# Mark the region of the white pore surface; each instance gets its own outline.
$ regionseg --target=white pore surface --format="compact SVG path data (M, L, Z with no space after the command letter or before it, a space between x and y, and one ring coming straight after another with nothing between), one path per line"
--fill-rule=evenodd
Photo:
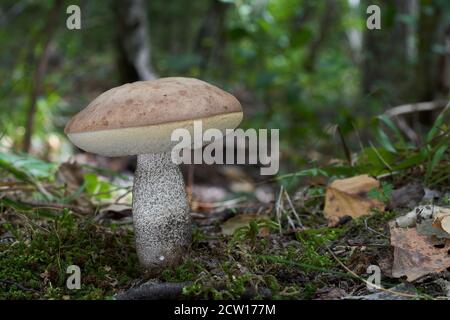
M211 128L215 128L224 132L227 129L233 129L237 127L241 121L243 116L242 112L236 112L213 116L208 118L198 119L141 127L124 128L76 133L70 133L68 136L72 143L81 149L89 152L107 156L120 156L144 154L167 152L173 148L179 141L171 141L171 135L174 130L180 128L187 129L193 137L194 121L201 120L203 131Z

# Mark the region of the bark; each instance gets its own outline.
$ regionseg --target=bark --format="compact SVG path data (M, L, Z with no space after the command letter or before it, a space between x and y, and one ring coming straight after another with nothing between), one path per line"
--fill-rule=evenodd
M438 61L438 70L437 89L439 97L445 98L448 94L450 90L449 76L450 72L450 24L446 29L445 33L443 37L443 42L445 47L445 51L439 56Z

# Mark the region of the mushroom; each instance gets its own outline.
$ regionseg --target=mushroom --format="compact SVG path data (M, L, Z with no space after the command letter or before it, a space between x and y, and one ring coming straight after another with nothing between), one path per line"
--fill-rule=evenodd
M140 81L123 85L106 91L95 99L68 122L65 128L65 132L72 143L85 151L106 156L116 156L137 155L137 168L135 174L133 190L133 220L138 258L145 271L155 275L165 268L174 266L178 263L190 242L191 236L190 213L182 175L178 167L171 159L171 150L178 143L171 140L171 133L178 128L188 129L192 136L195 120L201 120L203 129L215 128L225 133L226 129L235 129L243 118L241 105L234 96L212 85L198 79L177 77L172 77L149 81Z

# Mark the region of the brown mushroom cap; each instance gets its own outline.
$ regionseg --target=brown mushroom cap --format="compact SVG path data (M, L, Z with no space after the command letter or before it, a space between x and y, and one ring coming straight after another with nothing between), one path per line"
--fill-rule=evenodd
M91 152L109 156L133 155L168 151L176 142L170 142L171 133L178 128L186 128L192 133L194 120L202 120L203 129L216 128L223 131L237 127L242 119L242 109L240 104L234 96L212 85L200 80L191 78L172 77L149 81L140 81L123 85L106 91L91 102L88 106L73 117L65 127L65 132L73 143L82 149Z

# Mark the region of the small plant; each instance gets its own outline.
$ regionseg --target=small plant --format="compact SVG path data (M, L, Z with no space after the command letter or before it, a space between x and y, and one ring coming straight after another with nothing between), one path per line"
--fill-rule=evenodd
M390 199L392 195L393 187L393 185L387 182L383 181L381 184L380 188L375 188L371 189L368 193L368 197L372 199L374 199L387 203Z

